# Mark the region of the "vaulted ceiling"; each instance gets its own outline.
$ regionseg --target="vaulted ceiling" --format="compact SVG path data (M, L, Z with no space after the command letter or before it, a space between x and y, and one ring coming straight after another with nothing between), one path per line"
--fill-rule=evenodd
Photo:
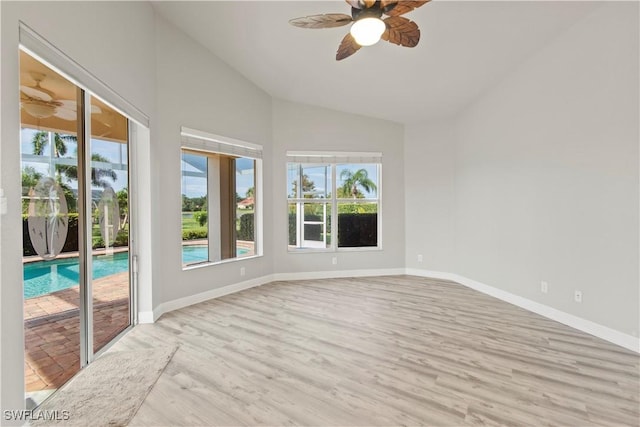
M436 0L406 15L421 27L421 41L416 48L403 48L382 41L371 47L363 48L353 56L339 62L335 60L336 49L349 27L313 30L296 28L288 24L289 19L310 15L333 12L350 14L350 7L343 1L262 1L154 2L155 9L168 20L246 77L274 97L408 124L455 115L519 66L527 66L525 60L598 6L598 2L565 1L459 1Z

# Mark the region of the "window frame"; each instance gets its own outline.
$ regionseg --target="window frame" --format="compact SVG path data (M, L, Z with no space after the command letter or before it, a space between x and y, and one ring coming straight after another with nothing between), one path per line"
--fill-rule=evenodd
M287 219L289 214L289 206L295 203L298 213L302 204L325 204L329 207L331 222L330 232L331 242L329 246L325 248L291 247L288 243L288 234L287 238L287 252L291 254L300 253L323 253L383 251L382 235L382 153L336 153L314 152L287 152L286 168L288 174L290 164L297 164L297 180L301 183L298 187L296 196L302 196L302 177L304 168L323 166L329 167L331 184L330 197L322 198L289 197L290 188L287 188L286 200L287 204ZM341 203L356 204L377 203L377 246L343 247L338 247L338 206ZM337 191L337 172L338 166L348 164L374 165L376 167L377 189L375 198L338 198ZM300 231L300 223L296 219L296 239L299 239ZM306 156L310 162L295 160L302 155ZM315 157L321 159L326 161L314 161ZM361 161L365 157L368 161ZM289 187L288 178L286 186Z
M252 259L264 256L263 233L263 168L262 145L252 143L189 128L182 126L181 131L180 160L185 152L193 154L197 154L208 157L214 155L233 156L237 158L244 158L253 160L255 169L254 174L254 251L253 255L223 259L211 262L211 233L210 220L207 225L209 230L207 238L208 260L191 264L182 264L182 237L180 241L180 264L183 271L202 268ZM210 219L211 208L214 204L210 196L210 189L207 188L207 214ZM211 177L207 170L207 185L209 188ZM182 179L182 165L181 167L181 181ZM182 217L180 228L182 231ZM220 235L216 238L220 241Z

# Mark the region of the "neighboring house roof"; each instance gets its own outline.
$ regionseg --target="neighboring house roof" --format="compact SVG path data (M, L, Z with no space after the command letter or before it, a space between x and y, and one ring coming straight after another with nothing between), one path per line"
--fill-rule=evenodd
M237 203L238 206L250 206L255 204L254 199L253 197L249 197Z

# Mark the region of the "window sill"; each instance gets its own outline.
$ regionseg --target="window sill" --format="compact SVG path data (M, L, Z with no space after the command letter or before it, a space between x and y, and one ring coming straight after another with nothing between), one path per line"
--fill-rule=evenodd
M286 251L290 254L316 253L328 253L351 252L364 252L381 251L384 249L380 246L375 247L360 247L338 248L331 248L323 249L311 248L307 249L303 248L293 249L289 249Z
M182 271L186 271L199 269L207 267L222 265L246 260L260 258L264 255L252 255L252 256L232 258L214 262L205 262L196 264L184 265L182 267Z

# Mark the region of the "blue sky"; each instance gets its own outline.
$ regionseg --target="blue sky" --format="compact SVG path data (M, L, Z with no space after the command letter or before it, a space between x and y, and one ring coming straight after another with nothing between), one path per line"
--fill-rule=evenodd
M248 189L254 186L253 159L243 158L238 158L236 161L236 191L241 197L245 197ZM206 180L205 176L200 177L194 176L182 176L182 193L191 198L204 196L207 191ZM206 163L203 156L183 154L189 157L189 162L182 161L182 170L184 171L197 173L202 170L206 169Z
M326 166L310 165L303 165L303 174L308 176L309 180L315 184L315 191L329 197L332 185L331 180L331 173L330 168ZM336 188L343 186L343 180L339 178L343 170L350 170L354 172L360 169L366 169L368 176L377 185L379 185L377 174L377 165L373 164L338 164L336 167ZM293 185L292 182L297 179L297 169L293 170L289 169L287 178L288 194L291 194ZM368 192L361 190L366 197L376 197L376 191ZM325 169L327 175L325 178Z
M97 153L115 164L127 164L127 146L125 144L97 139L91 139L91 145L92 153ZM26 128L21 129L21 153L26 154L33 154L32 140L37 130ZM46 145L43 155L43 162L30 162L26 165L34 167L35 170L45 175L50 175L49 166L47 160L51 152L49 144ZM116 180L112 181L108 179L116 192L128 186L126 171L116 170ZM64 158L76 158L77 154L77 147L75 143L71 142L67 142L67 152ZM73 181L67 181L71 188L77 189L77 182Z

